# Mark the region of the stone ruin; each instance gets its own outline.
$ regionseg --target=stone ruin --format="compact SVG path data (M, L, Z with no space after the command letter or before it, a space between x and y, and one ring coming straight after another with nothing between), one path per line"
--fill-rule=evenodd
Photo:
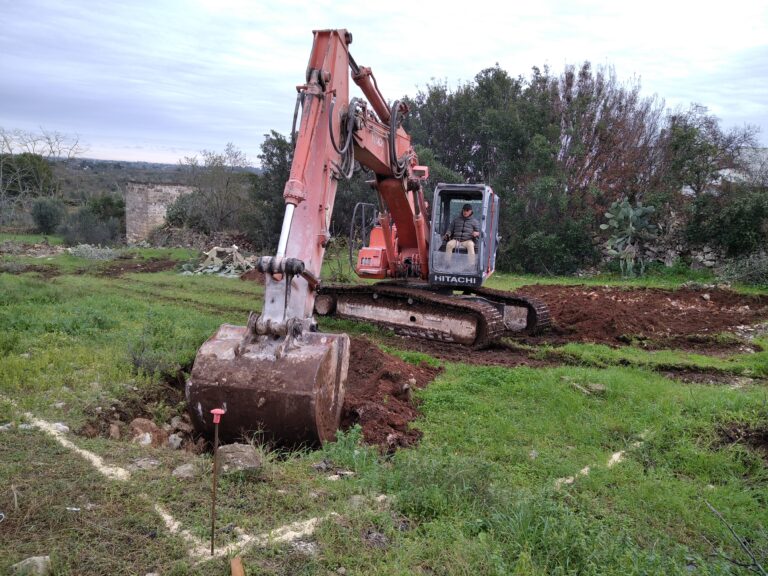
M127 185L125 197L126 211L126 239L129 244L135 244L146 240L152 230L164 224L168 206L179 197L192 192L194 187L178 184L157 184L132 182Z

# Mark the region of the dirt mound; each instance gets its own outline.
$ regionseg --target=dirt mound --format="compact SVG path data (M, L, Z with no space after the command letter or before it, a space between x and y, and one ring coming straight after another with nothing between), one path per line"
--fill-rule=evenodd
M60 275L60 271L56 266L50 265L21 264L16 262L8 262L6 263L0 263L0 273L6 273L16 275L33 272L36 273L46 280Z
M150 259L137 262L125 260L118 260L100 269L97 273L98 276L107 277L118 277L127 273L151 273L164 271L173 269L179 264L176 261L164 259Z
M768 319L768 296L749 296L718 288L699 290L684 288L676 290L646 289L627 289L608 287L529 285L519 289L519 293L539 298L549 306L554 325L550 333L534 338L526 338L532 343L594 342L615 345L637 340L649 340L663 344L668 340L679 347L679 337L699 336L690 340L691 348L697 349L697 345L706 344L705 336L734 331L738 326L753 324Z
M361 426L365 441L379 446L385 451L392 451L399 447L410 446L419 440L422 434L419 430L408 427L420 414L412 399L412 389L423 388L431 382L442 369L423 364L416 366L383 352L375 345L366 339L352 338L351 345L349 371L345 400L342 413L342 428L348 428L357 423Z
M247 281L252 281L262 285L266 285L266 282L264 274L255 269L252 269L240 275L240 280Z

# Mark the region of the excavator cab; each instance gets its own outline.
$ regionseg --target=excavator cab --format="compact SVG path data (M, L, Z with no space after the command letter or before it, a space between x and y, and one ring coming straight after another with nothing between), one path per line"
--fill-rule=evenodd
M434 193L432 207L432 235L430 243L430 264L429 283L434 286L458 288L478 288L495 271L495 261L498 244L498 228L499 198L489 186L481 184L438 184ZM446 236L454 219L462 217L462 209L467 203L472 207L472 218L476 219L480 229L480 234L473 242L473 246L450 245Z

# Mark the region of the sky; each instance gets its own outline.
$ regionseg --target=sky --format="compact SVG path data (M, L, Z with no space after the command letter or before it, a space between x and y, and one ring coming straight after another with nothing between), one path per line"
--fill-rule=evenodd
M453 88L496 64L513 76L528 76L532 67L548 65L554 73L587 60L596 66L612 66L621 81L639 80L643 95L663 98L668 109L699 102L720 118L723 128L758 126L760 144L768 147L768 0L731 0L727 3L680 0L625 2L598 0L539 0L535 2L419 0L390 4L343 0L161 0L103 1L71 0L0 0L0 126L6 130L51 131L78 137L88 158L175 163L202 150L222 151L230 141L257 166L260 145L270 129L288 135L292 121L297 85L303 83L314 29L347 28L355 37L349 50L359 65L371 66L386 99L415 95L436 80Z

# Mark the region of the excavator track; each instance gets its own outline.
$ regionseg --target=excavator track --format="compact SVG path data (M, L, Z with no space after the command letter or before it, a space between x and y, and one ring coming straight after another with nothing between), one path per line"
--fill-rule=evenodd
M505 325L509 334L523 331L529 334L538 334L551 328L551 316L548 306L542 301L533 297L487 288L478 288L470 290L473 294L498 304L503 304L506 309L526 309L525 318L517 322L505 316Z
M371 285L323 285L319 287L314 310L322 316L331 316L369 322L390 328L401 335L466 345L476 349L485 348L503 335L506 329L502 313L493 304L472 296L462 297L443 295L422 289L389 283Z

